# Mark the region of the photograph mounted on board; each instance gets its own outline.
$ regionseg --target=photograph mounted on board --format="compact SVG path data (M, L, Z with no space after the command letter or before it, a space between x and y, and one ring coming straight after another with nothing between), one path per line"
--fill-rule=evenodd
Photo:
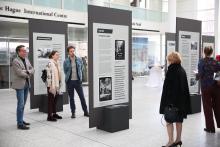
M38 58L48 58L50 53L52 52L52 48L38 48L37 52L38 54Z
M125 40L115 40L115 60L125 60Z
M112 78L110 77L102 77L100 78L99 79L99 101L103 101L112 100Z
M196 42L191 42L191 50L197 50L198 43Z

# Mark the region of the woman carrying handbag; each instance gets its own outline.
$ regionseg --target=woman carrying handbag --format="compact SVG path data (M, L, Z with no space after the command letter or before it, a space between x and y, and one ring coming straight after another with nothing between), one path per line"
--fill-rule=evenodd
M191 111L190 102L190 97L187 78L186 73L182 66L181 65L181 59L179 53L175 52L171 52L167 57L167 60L169 64L168 70L166 74L164 83L163 88L160 106L160 114L164 114L166 112L167 114L167 110L171 109L175 109L176 112L177 110L177 114L175 119L171 121L165 119L167 122L167 131L169 139L168 143L166 145L161 147L174 147L180 145L181 147L182 143L181 136L183 119L187 117L187 113L188 115ZM176 123L176 132L177 136L174 142L173 134L174 128L173 123Z

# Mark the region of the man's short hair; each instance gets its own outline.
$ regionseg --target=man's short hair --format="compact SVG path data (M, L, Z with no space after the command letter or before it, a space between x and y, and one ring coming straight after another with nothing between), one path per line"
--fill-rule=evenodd
M73 46L68 46L67 48L67 52L69 52L69 50L73 48L74 49L76 48Z
M179 64L181 63L181 58L179 53L177 52L172 52L167 56L167 60L172 64L176 64L174 63Z
M20 53L20 49L26 46L23 45L20 45L16 47L16 51L17 55L19 51Z

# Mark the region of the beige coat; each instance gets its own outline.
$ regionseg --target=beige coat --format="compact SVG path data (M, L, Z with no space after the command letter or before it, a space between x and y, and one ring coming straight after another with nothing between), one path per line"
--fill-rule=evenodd
M61 73L60 64L57 60L57 62L52 59L51 58L47 66L47 87L51 88L50 89L49 91L53 94L56 95L54 94L59 93L60 88L61 84Z
M26 78L28 78L29 86L30 84L30 79L31 75L35 74L34 73L34 69L30 63L28 59L29 58L25 58L25 59L27 70L30 73L28 74L27 75L26 70L24 65L21 59L19 58L21 57L17 57L13 60L12 64L13 70L12 87L14 89L23 89L25 85L26 81Z

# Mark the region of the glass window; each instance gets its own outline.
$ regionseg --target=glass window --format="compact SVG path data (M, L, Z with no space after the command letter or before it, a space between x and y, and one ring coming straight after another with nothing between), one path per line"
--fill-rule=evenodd
M54 8L62 8L62 0L34 0L33 4L34 2L34 5L44 6Z
M156 64L161 64L160 53L160 36L159 34L151 35L139 35L133 34L132 41L132 74L135 76L139 76L148 75L149 73L149 67L150 67Z
M7 45L7 41L3 39L3 41L1 38L0 43L0 89L5 89L9 88L9 53Z
M14 2L27 4L31 4L31 0L0 0L1 1L5 1Z
M200 0L198 3L198 13L197 18L202 21L202 34L205 35L214 35L214 21L215 17L214 19L215 11L214 13L215 5L215 0Z
M163 0L162 3L162 12L168 12L168 0Z
M83 12L87 11L87 0L64 0L64 9L72 10L81 11L85 11Z

